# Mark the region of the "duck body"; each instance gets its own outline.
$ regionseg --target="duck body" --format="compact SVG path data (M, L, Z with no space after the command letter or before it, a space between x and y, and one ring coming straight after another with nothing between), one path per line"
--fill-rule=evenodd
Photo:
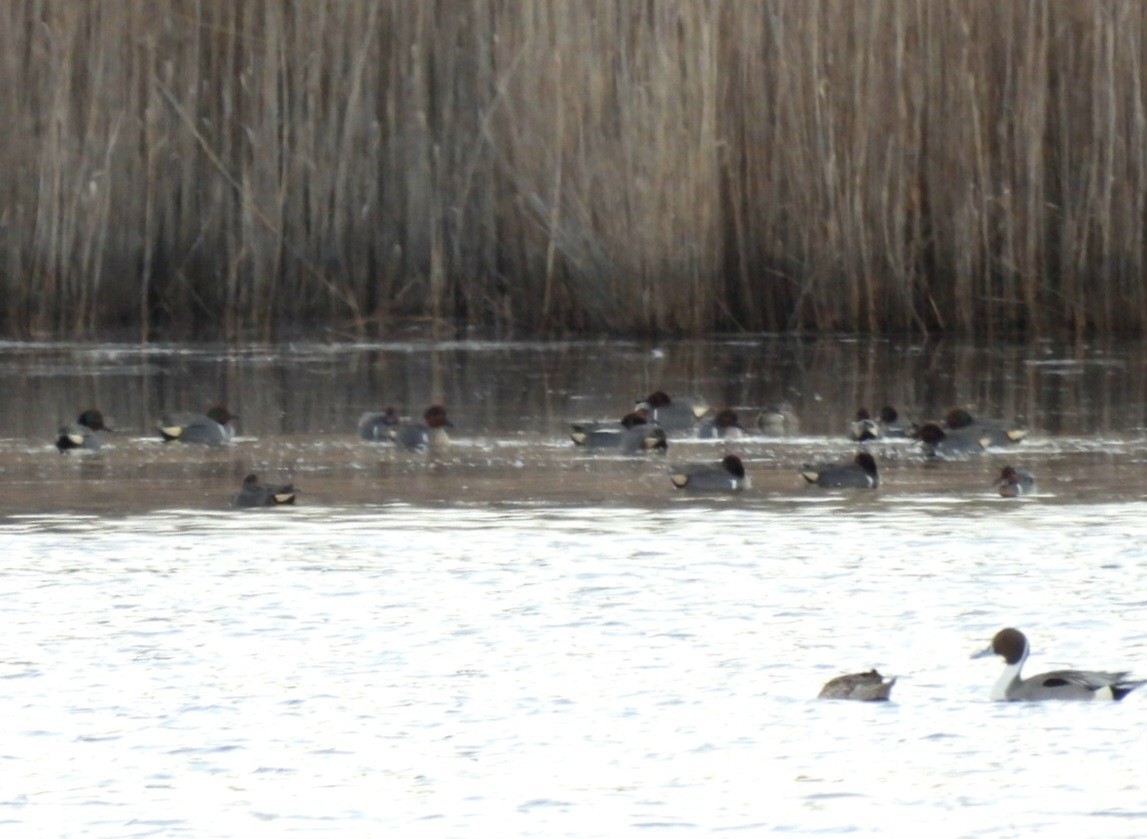
M890 405L885 405L880 409L878 423L882 437L894 439L900 439L908 437L913 425L901 418L896 408Z
M1003 467L999 478L996 483L996 488L999 495L1003 497L1016 497L1034 492L1035 482L1034 476L1030 472L1016 469L1010 465Z
M768 405L759 412L756 419L756 425L761 434L768 436L789 436L799 433L800 423L790 403L782 401Z
M688 463L675 466L670 473L671 481L677 489L707 492L740 492L750 485L741 459L736 455L729 454L717 463Z
M740 422L737 413L732 409L725 408L719 411L711 418L703 419L697 429L697 436L701 439L738 439L746 435L744 427Z
M695 428L699 420L708 412L709 408L701 399L679 399L675 402L663 391L655 391L636 404L636 409L647 413L650 420L669 433L690 432Z
M441 405L436 404L428 407L423 414L423 423L401 423L395 426L393 432L393 439L396 444L409 451L444 450L449 446L450 440L446 428L453 427L447 416L446 409Z
M357 424L357 431L361 439L371 442L394 442L397 428L401 424L401 420L396 410L392 407L387 407L384 412L366 412L361 415Z
M251 473L245 477L242 488L236 493L232 500L232 506L239 508L269 507L295 503L296 491L292 484L280 485L265 485L259 483L257 475Z
M179 442L188 444L218 446L230 443L234 435L229 422L239 416L231 413L225 406L215 405L204 414L180 412L164 414L161 418L158 427L164 442Z
M990 698L994 701L1032 701L1055 700L1084 701L1105 700L1120 701L1135 688L1144 684L1145 680L1130 680L1128 671L1117 672L1064 670L1046 672L1026 679L1021 677L1021 670L1030 652L1030 646L1025 635L1017 629L1005 628L997 633L988 647L972 656L978 658L999 655L1005 659L1005 669L992 688Z
M575 444L590 450L615 450L623 454L637 454L649 451L658 451L663 452L667 450L667 436L665 430L650 420L648 412L641 409L626 414L619 422L607 421L603 422L571 423L571 438Z
M102 439L97 432L107 430L102 413L95 409L87 409L80 414L75 423L61 425L58 430L58 437L55 444L58 450L62 453L75 449L90 451L99 451L102 447Z
M821 699L842 699L858 701L889 701L891 690L896 681L896 677L886 678L874 669L866 672L842 675L831 680L825 684L818 696Z
M967 428L946 430L936 423L926 423L916 431L922 449L928 457L947 458L959 458L981 453L990 445L990 438L975 429Z
M965 433L972 435L983 441L984 447L1005 447L1017 444L1027 436L1027 430L1003 420L977 418L965 409L956 408L949 411L944 420L944 427L947 431Z
M862 408L857 411L855 418L849 427L849 438L856 442L865 442L878 439L883 436L881 427L877 421L872 418L867 409Z
M851 463L838 463L806 464L802 467L801 474L809 483L825 488L865 488L870 489L879 487L879 477L876 462L870 453L861 450Z

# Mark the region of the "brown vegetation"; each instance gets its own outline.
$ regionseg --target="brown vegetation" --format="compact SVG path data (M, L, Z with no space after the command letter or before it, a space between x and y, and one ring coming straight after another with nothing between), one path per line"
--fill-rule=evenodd
M0 4L1 169L0 174L0 323L5 334L92 335L111 328L219 327L232 334L322 323L370 332L403 317L541 332L699 333L716 329L887 331L1137 333L1147 324L1147 293L1143 281L1147 188L1146 5L1132 0L865 0L658 0L654 2L515 0L244 0L29 0Z

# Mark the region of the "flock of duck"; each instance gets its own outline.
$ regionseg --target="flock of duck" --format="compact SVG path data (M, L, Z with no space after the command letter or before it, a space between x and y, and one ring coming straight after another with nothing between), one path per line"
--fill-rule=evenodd
M962 457L991 448L1015 445L1026 436L1026 430L1008 422L973 417L966 409L952 409L942 421L917 424L905 422L894 408L886 405L874 419L865 408L858 411L848 435L863 447L850 462L806 463L799 472L809 484L832 489L875 489L881 484L876 458L862 446L873 440L915 439L928 457ZM664 391L654 391L619 419L571 422L570 437L576 446L589 451L635 455L667 452L670 435L687 435L702 439L740 440L752 435L732 407L713 411L701 400L673 400ZM363 413L357 424L358 437L368 442L391 444L410 451L439 450L448 447L450 422L445 407L436 403L425 409L419 422L401 417L395 408ZM222 405L214 405L204 413L172 413L163 415L156 426L163 442L215 446L228 444L234 435L230 423L238 417ZM671 466L669 478L677 489L704 492L739 492L751 485L742 459L730 452L716 462L687 462ZM60 427L56 445L61 453L74 449L97 450L103 446L100 432L109 431L101 411L91 408L81 412L76 421ZM247 507L294 503L296 493L291 485L267 486L258 483L257 476L250 475L233 499L234 506ZM765 437L795 434L800 424L789 405L782 403L756 412L756 433ZM1001 496L1014 497L1034 491L1034 475L1006 465L995 483Z
M877 462L863 444L876 440L901 439L917 441L927 457L962 457L985 450L1015 445L1026 437L1026 430L1009 422L974 417L964 408L953 409L942 420L917 424L904 421L893 406L884 406L874 418L866 409L859 410L849 427L849 437L862 447L850 463L806 463L799 472L809 484L836 489L874 489L880 485ZM669 436L686 434L702 439L739 440L752 434L732 407L713 412L702 400L671 399L664 391L654 391L618 420L571 422L570 436L574 444L587 450L633 455L667 452ZM1130 680L1128 672L1059 670L1024 679L1020 674L1031 648L1025 635L1014 627L998 631L989 646L972 657L1000 655L1006 667L989 694L993 701L1044 700L1120 700L1147 680ZM362 414L357 425L358 436L366 442L391 444L410 451L440 450L450 444L447 429L453 427L443 405L430 405L417 422L402 418L394 408ZM233 440L231 421L239 417L218 404L202 414L174 413L162 416L156 427L163 442L213 446L224 445ZM677 489L707 492L738 492L749 485L743 462L736 454L727 454L717 462L685 463L670 467L670 480ZM896 680L872 670L835 677L823 687L819 698L870 701L888 700ZM102 446L100 432L110 431L99 409L85 409L74 422L60 427L56 445L61 453L74 449L97 450ZM246 508L294 504L297 492L292 484L267 485L250 473L232 499L232 506ZM787 403L760 409L754 423L757 435L776 436L796 433L800 423ZM1003 468L995 486L1001 497L1016 497L1034 490L1033 475L1008 465Z
M799 428L799 421L788 403L773 404L757 412L754 431L744 425L735 409L723 408L714 412L701 400L673 400L663 391L654 391L619 420L572 422L570 435L576 446L630 455L667 451L669 437L681 433L701 439L739 440L754 434L771 437L795 434ZM917 441L925 456L937 458L965 457L985 450L1011 446L1023 440L1028 431L1010 422L973 417L965 408L952 409L943 420L918 424L905 421L893 406L884 406L874 418L867 409L860 409L849 427L849 437L863 447L849 463L806 463L799 472L809 484L832 489L875 489L881 484L876 458L862 445L871 441L896 439ZM719 491L738 492L750 486L743 462L737 454L727 454L716 463L687 463L675 465L670 472L671 482L679 489L708 492ZM1033 474L1005 465L995 483L1000 496L1014 497L1032 492L1036 486Z

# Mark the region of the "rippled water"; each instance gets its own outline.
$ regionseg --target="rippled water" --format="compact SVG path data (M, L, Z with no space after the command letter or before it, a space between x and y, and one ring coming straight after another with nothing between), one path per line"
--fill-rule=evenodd
M6 835L191 836L287 835L580 836L847 832L953 836L1057 834L1137 836L1147 831L1147 688L1116 704L992 704L986 697L1002 663L968 658L1006 624L1025 629L1035 648L1029 672L1068 666L1147 671L1147 525L1138 363L1129 352L1073 362L1086 374L1037 375L1019 353L996 368L979 400L991 414L1022 406L1033 436L1017 450L954 463L928 463L904 443L877 447L885 486L872 493L826 493L803 487L794 469L805 460L852 451L837 433L857 399L927 390L910 362L887 387L806 388L842 375L797 352L767 386L745 377L727 402L749 404L777 387L794 396L808 426L798 438L738 442L754 486L738 497L687 497L671 489L664 461L581 457L563 437L565 419L650 387L632 372L681 359L621 346L603 393L591 392L584 358L606 356L604 347L532 363L540 348L449 364L450 388L416 390L417 351L401 364L384 351L371 365L391 395L395 377L409 382L411 403L451 398L458 442L446 457L411 456L357 442L350 431L373 387L349 383L363 362L357 350L336 354L315 394L298 384L310 375L286 362L267 369L284 383L273 399L254 354L146 356L159 368L179 357L174 373L126 369L118 348L99 350L120 373L90 361L66 373L58 356L12 349L5 369L25 399L9 400L0 452L0 590L6 619L0 641L0 826ZM152 391L205 400L213 362L256 387L217 390L244 416L239 442L223 452L164 446L151 439ZM55 421L95 399L124 429L95 457L58 456L50 446ZM250 468L295 479L302 489L297 509L231 512L226 501ZM891 704L816 701L827 678L872 666L899 677ZM746 351L719 344L691 353L672 389L704 392ZM1036 496L1006 501L991 493L991 478L1005 460L1033 469L1041 479ZM725 445L676 440L667 460L717 457ZM466 394L510 391L514 378L528 385L516 402L477 403ZM971 402L958 376L940 406ZM57 409L66 387L87 392Z

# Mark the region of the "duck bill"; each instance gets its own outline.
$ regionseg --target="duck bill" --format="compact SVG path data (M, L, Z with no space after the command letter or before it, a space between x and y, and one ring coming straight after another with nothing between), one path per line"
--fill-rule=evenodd
M990 643L986 648L971 655L970 659L977 659L990 657L995 655L993 647Z

